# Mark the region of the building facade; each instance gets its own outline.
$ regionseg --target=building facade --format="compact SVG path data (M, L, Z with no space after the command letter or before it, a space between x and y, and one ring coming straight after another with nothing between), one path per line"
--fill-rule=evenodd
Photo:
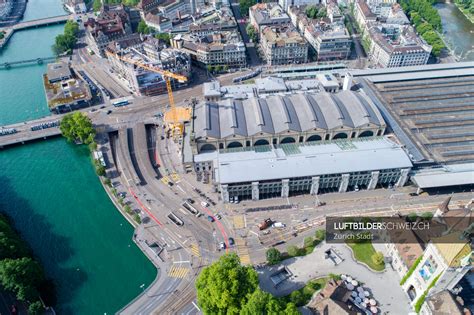
M308 60L308 44L300 34L292 26L288 25L289 26L281 26L277 27L269 26L264 27L261 31L261 38L260 45L268 65L274 65L293 64L306 63Z
M190 34L180 34L174 37L171 41L172 47L179 49L190 55L193 61L198 65L205 67L209 66L214 67L218 66L224 68L237 68L246 67L247 61L245 45L236 31L225 31L216 34L201 36Z

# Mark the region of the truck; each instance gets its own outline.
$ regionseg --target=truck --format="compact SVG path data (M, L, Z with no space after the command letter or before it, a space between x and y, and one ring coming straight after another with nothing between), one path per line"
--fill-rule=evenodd
M272 225L273 221L269 218L267 219L266 219L258 225L259 230L264 230L270 226Z

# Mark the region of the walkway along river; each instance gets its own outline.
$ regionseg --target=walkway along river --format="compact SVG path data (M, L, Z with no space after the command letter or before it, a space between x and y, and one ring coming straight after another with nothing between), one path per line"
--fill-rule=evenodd
M438 11L441 17L443 29L443 38L451 50L454 50L454 54L458 61L474 61L474 24L470 22L454 4L455 3L438 3L434 6Z
M133 229L115 208L106 194L94 172L87 148L73 145L59 138L0 151L0 211L5 211L13 218L16 227L28 242L45 267L48 276L56 282L58 294L56 310L58 314L112 314L142 292L142 284L148 286L154 279L157 271L132 241ZM32 65L0 71L0 125L41 117L48 114L40 75L45 71L46 65ZM8 60L27 59L38 55L47 56L52 54L51 49L55 36L62 32L63 25L17 32L0 56L0 63ZM30 0L24 17L32 19L63 14L60 0Z

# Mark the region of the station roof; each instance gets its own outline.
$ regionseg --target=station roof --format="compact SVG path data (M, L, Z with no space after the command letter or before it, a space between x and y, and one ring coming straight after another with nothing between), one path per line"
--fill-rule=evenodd
M410 178L415 182L418 187L422 188L434 188L439 187L463 185L474 184L474 163L465 163L463 164L457 164L446 166L442 168L430 169L423 170L418 172Z
M218 102L207 102L196 105L194 127L196 139L209 137L219 139L234 136L252 136L260 133L277 134L289 131L302 132L315 129L332 130L343 127L350 128L367 127L370 123L374 126L385 126L385 122L377 108L365 94L351 91L343 91L335 94L322 92L318 93L299 93L285 96L275 95L264 98L253 97L242 101L229 99Z
M411 168L412 166L409 158L402 148L385 137L361 138L357 140L337 140L329 142L316 142L310 145L283 144L274 149L268 146L267 150L247 151L243 148L241 152L220 153L215 152L196 155L195 162L213 160L218 181L223 184L281 179L346 173L371 171L388 169Z

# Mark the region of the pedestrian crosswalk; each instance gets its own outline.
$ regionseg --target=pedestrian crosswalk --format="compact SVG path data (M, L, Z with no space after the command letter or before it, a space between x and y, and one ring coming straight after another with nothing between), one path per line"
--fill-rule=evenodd
M233 217L233 224L235 229L240 229L245 228L245 223L243 215L237 215Z
M189 268L172 266L169 271L168 274L169 277L180 278L184 278L189 272Z
M160 179L166 186L170 181L168 176L167 176L165 176Z
M201 257L200 250L199 251L199 246L196 244L192 244L191 247L191 251L193 255L197 257Z
M240 258L242 264L246 265L251 264L251 261L248 248L245 240L241 238L236 238L235 240L237 251L237 253Z
M178 174L177 173L173 173L172 172L171 177L174 182L179 182L180 178Z

